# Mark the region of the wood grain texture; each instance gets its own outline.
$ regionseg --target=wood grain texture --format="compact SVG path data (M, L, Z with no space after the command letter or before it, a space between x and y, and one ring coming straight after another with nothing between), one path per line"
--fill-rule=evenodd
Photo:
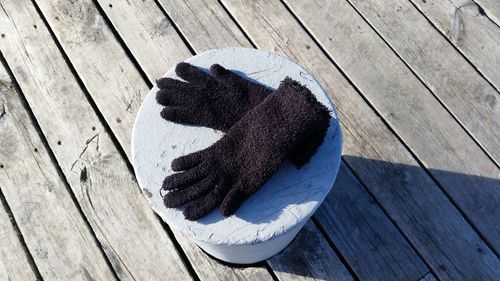
M209 256L187 237L178 231L173 231L177 240L183 248L191 263L191 264L201 280L258 280L269 281L273 280L272 276L262 264L246 265L240 266L223 263Z
M0 202L0 280L24 281L25 280L36 280L37 276L29 261L28 254L23 247L21 240L22 236L18 229L14 227L12 214L7 212L7 205L5 205L2 198ZM7 99L15 94L14 86L11 79L3 65L0 64L0 133L0 196L5 196L5 188L14 188L5 185L4 180L8 175L6 170L13 168L6 162L10 162L5 152L11 148L4 148L4 145L12 145L12 142L6 143L8 128L13 125L14 118L10 111L10 106L7 106Z
M428 0L424 2L420 0L412 0L413 4L440 30L443 35L449 38L453 45L457 47L498 90L500 89L500 56L500 27L490 20L484 13L478 5L473 2L466 0L449 0L451 1Z
M117 30L136 60L150 66L143 69L147 76L153 81L163 75L169 67L192 55L170 22L158 7L154 0L137 1L103 0L97 0L98 4L102 7L112 24ZM76 4L76 6L83 5L91 5L91 1L86 0ZM108 39L115 49L116 44L115 40ZM103 55L113 50L110 48L102 52ZM96 47L96 42L89 42L88 45ZM106 38L110 37L107 31L103 31ZM119 32L122 30L127 30L127 32ZM65 42L69 39L63 38ZM71 30L69 27L65 30ZM127 153L130 149L126 149Z
M344 1L324 1L320 0L310 3L293 0L286 0L292 10L310 31L336 63L371 103L386 121L424 164L466 215L495 248L500 252L500 217L495 210L500 203L500 188L491 188L491 182L480 179L483 177L500 180L500 170L450 115L435 99L429 91L393 53L353 9ZM500 134L500 110L490 117L491 121L497 125L498 129L490 128ZM446 173L437 172L438 169L472 176L458 178ZM468 119L480 119L472 111L468 111ZM351 52L345 50L354 50L362 55L356 56ZM479 201L487 204L478 205Z
M99 108L107 108L100 111L109 125L115 130L129 132L130 128L127 124L132 124L138 109L143 99L149 91L149 88L119 43L91 0L77 1L70 2L62 0L40 0L36 2L61 45L88 91ZM129 154L129 137L123 138L125 134L115 134L120 144L127 144L123 148L125 153ZM173 59L181 59L173 51L169 57ZM115 105L121 102L121 106Z
M485 12L490 19L500 26L500 5L499 5L497 0L474 0L475 3L478 3Z
M245 36L218 3L214 1L201 0L197 1L169 0L159 0L162 6L179 29L194 50L198 53L210 49L230 47L243 47L252 48L252 46Z
M361 280L416 280L429 270L379 207L372 196L368 195L361 184L343 162L340 167L335 184L322 206L318 210L315 217L351 267Z
M296 281L301 280L355 280L341 262L313 222L309 220L304 226L289 246L278 254L267 260L269 264L278 278L284 280ZM314 244L314 247L309 246Z
M498 91L479 75L475 70L449 42L441 36L437 30L421 15L409 1L403 0L382 0L368 1L348 0L376 30L444 105L483 147L499 166L500 162L500 103L500 97ZM334 10L333 5L329 10Z
M14 228L8 215L3 205L0 205L0 241L2 246L0 248L0 279L3 280L22 281L29 280L36 280L37 278L35 273L31 267L27 257L27 254L23 248L19 239L19 235Z
M89 278L97 280L111 280L115 278L92 234L74 202L41 140L20 99L21 94L14 88L11 80L4 67L0 66L0 101L3 112L0 122L0 161L2 168L0 172L0 187L8 203L29 250L43 278L53 280L85 280Z
M280 3L261 1L222 1L226 7L254 42L261 48L275 50L286 55L310 70L330 94L336 105L343 125L344 137L344 154L351 156L345 159L360 179L371 191L421 255L441 278L451 280L474 279L495 279L500 273L500 263L495 255L480 238L417 162L367 105L350 85L333 66L293 18L283 12L284 6Z
M31 2L17 1L2 1L2 9L0 15L1 50L22 90L76 198L112 265L120 279L161 279L168 275L171 280L187 280L191 277L171 240L154 214L150 209L138 187L133 176L105 128L88 102L85 94L78 84ZM79 42L84 35L99 40L101 34L85 30L74 30L73 37L74 42ZM103 23L97 20L85 24L89 26L99 26ZM81 21L80 13L75 13L73 21Z
M117 13L124 17L129 18L131 14L138 16L136 20L140 21L144 25L149 26L153 25L159 18L148 16L154 12L155 3L151 1L128 1L128 3L121 1L119 2L114 2L112 6L101 4L102 8L110 19L117 31L131 50L137 60L146 73L156 73L159 69L163 69L161 73L154 74L154 76L148 78L153 82L156 78L160 76L174 64L166 64L160 60L153 59L168 50L166 49L156 53L155 48L168 43L172 45L164 48L171 48L174 46L187 49L187 47L180 42L164 41L162 45L155 45L154 41L159 39L154 37L162 35L152 33L144 38L150 38L151 42L146 40L145 43L139 39L134 43L129 43L130 40L135 40L135 36L139 35L130 33L128 27L131 22L123 22L114 18ZM219 268L221 264L205 262L211 267L207 268L202 264L198 265L195 259L205 258L198 256L203 254L200 249L194 248L198 251L187 252L188 258L193 262L193 266L197 272L199 272L200 278L208 275L213 277L218 272L228 270L223 268ZM129 138L132 126L132 122L128 123L128 119L121 122L129 125L129 131L114 130L113 123L110 124L116 134L123 134L122 139ZM128 152L129 148L129 143L121 144ZM138 13L137 10L141 10L152 11L148 13ZM105 111L107 107L100 107L104 115L106 115ZM121 103L116 103L114 107L123 107ZM263 268L259 268L259 274L263 274ZM231 273L229 276L237 275L242 273ZM99 107L99 102L96 96L96 102ZM177 238L180 234L174 231ZM336 263L332 259L331 264ZM90 93L95 97L95 93ZM336 270L336 268L331 268L331 270ZM148 46L157 46L151 48ZM312 248L311 251L317 251ZM140 42L143 42L141 46ZM308 246L313 247L314 245Z

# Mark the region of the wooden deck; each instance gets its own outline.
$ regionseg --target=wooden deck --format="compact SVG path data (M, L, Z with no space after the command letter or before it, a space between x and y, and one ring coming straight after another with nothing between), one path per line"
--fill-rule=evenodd
M0 280L323 280L500 280L500 6L497 0L318 0L314 1L152 0L0 0ZM253 47L278 52L305 66L319 80L336 104L344 133L343 158L337 181L323 205L288 248L269 260L244 268L214 261L189 240L165 224L153 212L140 192L130 164L130 142L132 125L139 106L156 79L176 63L204 50L230 46Z

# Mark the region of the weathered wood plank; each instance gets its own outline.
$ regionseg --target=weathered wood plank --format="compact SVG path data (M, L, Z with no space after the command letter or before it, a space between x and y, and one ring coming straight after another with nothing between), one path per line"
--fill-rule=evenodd
M496 24L500 26L500 5L498 5L498 1L496 0L474 0L474 2L478 3L491 20L495 22Z
M350 280L354 279L336 255L325 239L314 224L310 219L289 246L279 253L268 260L269 264L272 268L277 277L281 280ZM310 247L311 243L314 247Z
M169 21L157 6L153 0L137 1L119 1L113 0L101 1L97 0L98 4L102 7L112 24L116 27L126 25L127 33L120 32L120 36L126 42L127 46L136 59L151 66L143 69L148 77L160 78L166 71L169 67L192 55L182 40ZM109 39L108 48L102 51L100 55L104 56L114 48L116 48L114 40ZM54 28L62 32L70 32L72 28L65 28L65 31L58 24L54 22ZM75 6L89 6L89 10L92 1L87 0L80 3L75 3ZM93 48L98 44L103 46L102 42L87 42L86 45ZM65 43L69 40L69 36L61 34L60 39ZM85 28L80 23L73 23L73 28ZM102 30L104 37L108 39L109 35L106 30ZM145 45L148 48L140 52L136 51ZM153 53L156 55L149 55L145 56L144 53ZM66 47L72 49L77 49L78 45L72 48ZM149 21L142 21L145 17ZM61 4L67 1L60 1ZM143 98L137 100L141 102ZM125 151L129 152L128 147Z
M262 1L223 1L223 3L254 42L261 48L276 50L287 55L310 70L332 96L338 109L344 132L344 153L351 157L344 157L356 174L384 207L387 212L405 234L415 248L441 278L450 280L475 279L495 279L500 273L500 263L495 255L480 238L417 162L341 75L290 15L283 12L284 8L281 3Z
M7 213L7 206L3 204L3 199L0 202L0 242L2 246L0 248L0 280L24 281L25 280L36 280L37 278L36 274L29 261L28 254L24 249L20 240L21 239L21 235L17 229L15 229L13 224L11 214ZM3 72L0 77L3 81L5 77ZM2 85L0 85L0 93L2 90ZM0 120L0 126L4 122ZM0 68L0 72L2 72L1 66Z
M192 48L198 53L209 49L231 47L242 47L253 48L248 40L218 3L211 1L202 0L198 1L166 0L159 0L162 6L165 10L189 43Z
M500 56L500 28L485 15L478 5L473 2L466 0L459 0L441 1L429 0L425 1L417 0L412 0L413 4L440 30L443 35L449 38L453 45L457 47L497 89L500 89Z
M187 37L193 49L197 51L202 51L206 49L228 47L227 43L220 35L218 30L230 30L238 33L233 35L225 34L226 37L243 38L243 35L218 3L214 1L179 1L165 1L161 2L182 33ZM385 242L388 249L397 249L391 253L394 258L390 260L391 266L387 267L387 261L379 258L379 254L371 250L373 242L365 240L359 240L357 245L361 249L367 248L362 251L351 250L347 248L343 248L351 259L356 265L355 271L363 272L364 268L375 268L380 269L369 276L376 276L381 280L387 280L388 276L401 277L403 281L411 277L418 277L428 271L416 254L397 231L387 231L383 228L372 230L364 230L375 236L381 236L380 240ZM158 62L159 67L149 64L150 59L141 59L142 56L156 56L155 52L148 49L149 44L137 45L128 44L128 40L134 40L127 32L128 23L114 20L115 28L124 38L132 53L137 56L139 63L148 73L147 68L155 69L160 68L162 64ZM128 6L123 7L116 4L108 8L103 4L103 8L111 19L115 13L124 17L132 11L127 11ZM386 223L390 227L390 222L378 208L373 205L373 213L381 215L379 220ZM348 223L342 226L347 232L354 231L360 231L357 225ZM408 271L405 276L401 274L397 276L392 273L391 267L402 268ZM152 25L150 17L140 18L142 24ZM333 208L328 201L319 210ZM357 213L357 221L370 214ZM356 184L335 187L345 191L345 188ZM342 221L349 222L351 217L349 216ZM251 46L248 41L242 46ZM199 36L199 30L203 30L203 35ZM339 243L349 244L348 240ZM133 9L144 9L139 6ZM395 229L393 225L391 229ZM153 34L149 35L158 36Z
M177 240L183 248L187 256L191 262L191 264L201 280L273 280L271 275L264 266L256 265L246 266L248 265L241 266L224 264L216 260L209 256L187 237L177 231L173 231Z
M500 205L500 188L491 188L487 182L470 177L458 181L456 177L451 177L447 174L432 172L436 169L452 171L469 175L475 175L492 178L500 178L500 170L481 150L453 118L436 100L429 91L411 72L352 8L346 1L324 1L320 0L310 3L293 0L287 0L288 5L337 64L372 104L388 123L431 172L457 204L495 248L500 252L500 217L495 214L496 205ZM489 117L496 124L500 135L500 110ZM470 119L480 118L469 111ZM488 204L479 206L476 202L488 202ZM357 57L355 53L364 54ZM334 37L333 41L328 39Z
M37 278L33 269L32 269L28 260L27 254L23 248L19 239L18 235L11 222L9 216L2 205L0 203L0 242L2 246L0 248L0 279L3 280L22 281L29 280L36 280Z
M500 97L498 91L479 75L475 70L463 57L415 8L411 3L405 0L380 0L368 1L348 0L376 30L445 106L481 145L496 162L500 164L500 109ZM332 45L340 42L335 42L324 41L325 45ZM332 4L329 10L335 10ZM362 29L366 33L370 29ZM359 35L359 29L355 35Z
M5 69L0 65L0 99L2 115L0 122L0 161L2 169L0 171L0 186L15 218L29 250L43 278L48 279L69 280L67 279L84 280L89 277L98 280L111 280L115 278L92 234L74 203L63 181L60 177L42 141L21 102L20 95L13 86L12 82Z
M334 187L315 216L318 221L352 268L361 280L416 280L429 270L416 255L414 251L378 206L374 199L368 194L346 165L342 162Z
M4 205L3 199L0 199L0 280L11 280L16 281L33 280L37 279L35 271L32 267L28 258L28 254L23 247L20 239L22 239L18 229L14 228L12 215L7 212L7 205ZM2 133L0 136L0 143L2 144L0 148L0 179L6 177L7 173L5 169L7 160L2 152L5 148L3 143L4 137L4 132L6 131L7 123L11 123L12 118L8 110L11 108L6 107L6 98L13 90L12 81L3 65L0 64L0 129ZM6 187L0 180L0 196L4 196L3 191Z
M121 279L161 279L168 275L168 279L187 280L191 277L175 247L160 223L144 199L126 163L115 146L110 136L88 102L85 94L76 81L40 17L30 1L4 0L0 13L0 33L5 34L0 39L0 47L46 138L76 198L116 272ZM77 44L82 40L100 40L101 35L93 28L104 25L96 16L86 23L89 29L74 30L73 44ZM73 22L82 20L80 12L71 13L72 10L65 10L74 16ZM98 80L104 85L109 81ZM90 51L85 55L92 56Z

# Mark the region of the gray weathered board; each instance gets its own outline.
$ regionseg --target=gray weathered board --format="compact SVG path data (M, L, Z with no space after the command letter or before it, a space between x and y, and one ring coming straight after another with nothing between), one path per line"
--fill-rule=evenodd
M10 130L0 138L13 139L12 134L21 133L27 143L19 143L26 161L11 160L8 149L0 150L4 171L0 170L1 224L0 279L27 280L60 276L86 277L78 267L60 265L77 244L61 239L48 241L48 232L27 231L31 220L50 225L57 219L45 220L43 214L51 214L49 199L38 217L26 217L30 209L24 210L24 193L16 194L10 177L3 172L21 170L21 164L34 172L29 187L42 175L36 164L51 165L46 174L58 189L46 195L57 196L57 206L76 206L92 231L79 238L85 242L93 234L113 272L121 279L159 279L186 280L192 277L203 280L350 280L351 276L358 280L498 280L498 229L499 213L495 212L499 186L498 153L499 100L498 85L498 40L500 9L497 0L462 0L314 1L304 8L299 1L177 0L75 0L1 0L0 5L0 55L2 64L13 73L1 78L8 86L14 78L20 88L11 88L26 101L14 112L26 112L29 118L13 118L12 106L0 107L0 125ZM166 69L196 53L210 49L235 46L256 47L278 52L305 66L333 96L344 131L344 157L336 185L316 214L288 249L264 263L246 267L235 267L213 260L182 234L162 224L155 218L127 168L132 124L140 104L154 82ZM418 113L411 123L386 107L385 102L406 105L406 97L396 101L384 98L384 92L398 87L410 93L417 87L418 97L430 103L423 86L450 116ZM390 76L372 71L387 61L394 65L403 63L409 70ZM125 153L109 162L95 154L96 142L85 143L99 132L99 151L107 155ZM428 125L438 138L403 133L418 129ZM364 79L372 75L391 78L372 89ZM71 237L74 233L64 227L50 230L58 237ZM93 277L106 271L101 255L94 258L101 271L90 272ZM133 235L141 231L159 243L141 241ZM93 184L79 183L83 166ZM452 133L445 131L452 118L464 129L461 133L454 124ZM71 210L60 217L77 219L76 229L84 229ZM421 86L398 83L400 77L405 81L420 80ZM78 169L68 170L84 149ZM466 151L449 144L469 145L476 142ZM480 150L485 151L494 164L488 164ZM362 58L351 66L349 58ZM322 27L333 19L339 23ZM179 242L165 247L173 238ZM97 169L107 164L115 168ZM54 260L53 252L63 256Z

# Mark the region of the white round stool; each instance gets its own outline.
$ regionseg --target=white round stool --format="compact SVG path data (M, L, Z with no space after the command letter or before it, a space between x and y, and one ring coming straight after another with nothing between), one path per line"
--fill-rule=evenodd
M330 100L318 82L302 67L289 60L274 53L244 48L229 48L206 51L185 61L207 70L212 64L217 63L243 76L274 88L287 76L307 86L321 103L331 109L332 117L329 129L323 143L309 163L300 169L295 168L288 160L284 162L276 174L255 194L244 203L234 216L224 218L218 209L197 221L189 221L184 219L181 208L165 208L160 192L163 179L174 172L170 168L172 160L182 155L197 151L209 146L224 134L209 128L179 125L162 119L160 113L162 106L156 103L155 96L158 88L154 87L148 94L139 111L134 124L132 140L132 152L133 164L139 185L155 212L168 224L190 238L205 251L217 258L232 263L245 264L257 262L271 257L287 246L323 201L333 185L340 163L342 136L337 116ZM173 68L163 76L178 79Z

